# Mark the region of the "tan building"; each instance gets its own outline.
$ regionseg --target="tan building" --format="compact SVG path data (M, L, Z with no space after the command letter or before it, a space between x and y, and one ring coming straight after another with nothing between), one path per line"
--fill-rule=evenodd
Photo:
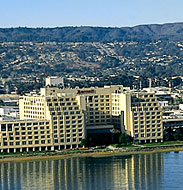
M117 128L123 131L124 131L124 128L126 124L127 126L126 119L124 123L123 113L126 117L126 104L130 101L130 97L129 92L130 92L130 88L126 88L121 85L110 85L112 86L97 87L78 89L64 89L64 90L56 88L45 88L41 89L41 94L47 95L49 96L50 95L62 93L76 95L82 110L84 110L86 114L86 129L101 129L106 128L110 129Z
M83 110L81 109L76 96L68 94L57 94L57 96L53 96L31 95L32 94L20 97L19 103L20 109L20 120L8 122L0 122L1 129L0 134L0 138L1 142L0 147L1 151L7 152L26 151L33 150L31 151L40 150L49 150L69 148L77 148L81 142L81 140L85 138L85 123Z
M86 134L93 133L101 133L106 132L111 134L115 131L129 134L134 140L142 143L163 141L163 137L162 114L161 109L154 94L145 92L132 92L129 88L125 88L121 85L113 85L100 88L67 89L51 88L47 87L40 90L40 94L29 94L25 96L21 96L19 101L20 119L22 120L10 122L1 122L0 141L0 147L2 151L13 152L11 151L34 150L49 150L69 148L77 148L82 139L86 138Z
M82 109L86 114L86 127L87 131L91 130L100 129L118 129L122 132L125 132L134 138L135 141L142 142L153 142L162 141L163 137L162 112L154 93L140 92L134 92L129 89L124 87L121 85L113 85L109 86L105 86L101 88L98 87L78 89L66 89L62 90L57 88L45 88L41 89L42 94L47 95L51 95L60 93L73 94L77 96L77 99L82 99L82 101L79 101Z
M142 92L140 93L133 93L132 98L132 116L133 126L132 137L133 135L135 141L144 142L144 143L149 142L158 142L163 141L163 132L162 115L162 111L155 96L155 94L151 93Z
M53 142L51 125L49 120L18 120L16 121L8 121L0 122L0 146L1 152L12 152L21 151L19 152L26 151L33 151L40 150L38 151L45 150L53 150Z

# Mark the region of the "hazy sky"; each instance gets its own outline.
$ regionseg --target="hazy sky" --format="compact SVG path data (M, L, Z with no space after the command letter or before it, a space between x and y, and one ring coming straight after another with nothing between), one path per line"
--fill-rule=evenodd
M183 0L0 0L0 27L16 27L20 26L35 27L77 26L112 26L116 27L127 26L132 26L142 24L162 23L177 22L183 22Z

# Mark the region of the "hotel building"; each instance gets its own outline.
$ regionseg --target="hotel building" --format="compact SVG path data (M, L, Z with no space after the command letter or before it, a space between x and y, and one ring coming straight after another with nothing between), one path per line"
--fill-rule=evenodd
M4 122L0 122L0 148L3 153L3 151L10 152L36 150L57 150L69 148L77 148L81 142L81 140L86 138L88 134L102 134L106 133L110 134L119 132L126 133L133 137L135 141L142 143L163 141L163 132L161 108L159 106L156 98L153 93L141 92L134 92L120 85L112 85L101 88L96 87L92 88L74 89L63 89L46 87L41 89L39 94L29 94L20 97L19 103L20 113L20 121Z

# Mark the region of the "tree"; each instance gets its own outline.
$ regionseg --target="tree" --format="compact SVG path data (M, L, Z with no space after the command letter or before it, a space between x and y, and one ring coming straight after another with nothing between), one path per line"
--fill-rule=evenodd
M82 139L80 145L82 147L86 147L87 145L87 140L86 139Z
M132 143L132 137L124 133L122 133L119 138L119 143L122 144L127 145Z

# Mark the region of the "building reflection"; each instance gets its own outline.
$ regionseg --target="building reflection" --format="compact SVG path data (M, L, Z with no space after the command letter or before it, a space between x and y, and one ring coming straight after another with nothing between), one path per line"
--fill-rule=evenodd
M97 157L73 158L68 159L52 160L33 161L25 162L14 162L0 163L0 189L12 189L16 190L25 189L57 189L70 190L85 189L89 190L98 189L157 189L163 189L164 180L163 157L163 153L154 153L152 154L140 154L128 156Z

